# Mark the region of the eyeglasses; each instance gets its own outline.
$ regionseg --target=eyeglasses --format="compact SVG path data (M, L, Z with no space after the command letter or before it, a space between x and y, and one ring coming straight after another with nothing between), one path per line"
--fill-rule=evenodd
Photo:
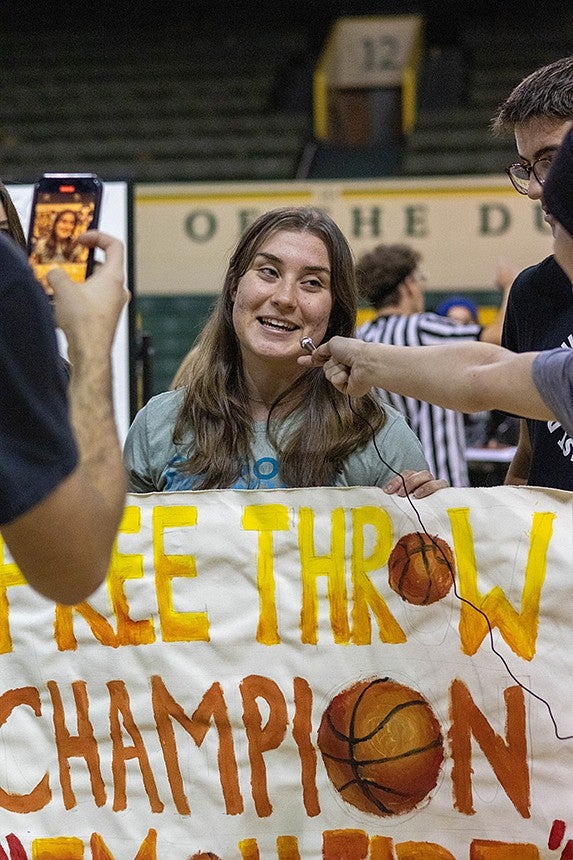
M548 176L552 161L552 158L544 157L537 160L531 165L524 165L520 163L516 163L509 166L505 170L511 181L513 186L520 194L527 195L532 172L539 185L543 185Z

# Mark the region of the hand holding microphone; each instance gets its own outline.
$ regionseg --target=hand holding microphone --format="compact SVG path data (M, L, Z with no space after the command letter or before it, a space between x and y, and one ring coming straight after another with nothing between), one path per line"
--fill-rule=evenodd
M311 338L305 337L301 339L300 346L310 354L299 357L298 363L306 367L315 366L322 366L326 377L338 390L351 396L363 396L376 384L374 368L368 360L369 348L373 346L357 339L335 336L326 343L316 348Z

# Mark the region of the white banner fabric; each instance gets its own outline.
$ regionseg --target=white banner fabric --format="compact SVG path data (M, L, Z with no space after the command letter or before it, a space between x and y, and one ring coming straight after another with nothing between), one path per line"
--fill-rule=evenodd
M374 488L193 492L129 497L107 580L89 602L75 607L56 606L32 592L0 543L0 857L118 860L270 860L360 860L522 860L567 857L573 843L573 755L572 494L522 487L445 490L413 504Z

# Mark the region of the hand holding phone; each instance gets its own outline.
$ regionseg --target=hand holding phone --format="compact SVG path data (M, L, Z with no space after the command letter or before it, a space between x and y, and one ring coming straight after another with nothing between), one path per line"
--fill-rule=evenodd
M71 280L81 283L92 273L94 262L94 250L77 241L77 237L88 229L98 227L103 185L95 174L44 174L35 185L28 237L28 250L30 262L36 276L48 293L52 293L46 279L47 272L56 267L64 268Z

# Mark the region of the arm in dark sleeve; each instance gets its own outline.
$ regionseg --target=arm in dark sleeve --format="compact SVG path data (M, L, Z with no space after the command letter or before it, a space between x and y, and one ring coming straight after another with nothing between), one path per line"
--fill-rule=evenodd
M77 452L68 416L65 375L58 353L55 333L49 301L32 274L25 257L5 237L0 237L0 443L2 454L0 460L0 523L6 523L38 503L72 472L77 463Z

